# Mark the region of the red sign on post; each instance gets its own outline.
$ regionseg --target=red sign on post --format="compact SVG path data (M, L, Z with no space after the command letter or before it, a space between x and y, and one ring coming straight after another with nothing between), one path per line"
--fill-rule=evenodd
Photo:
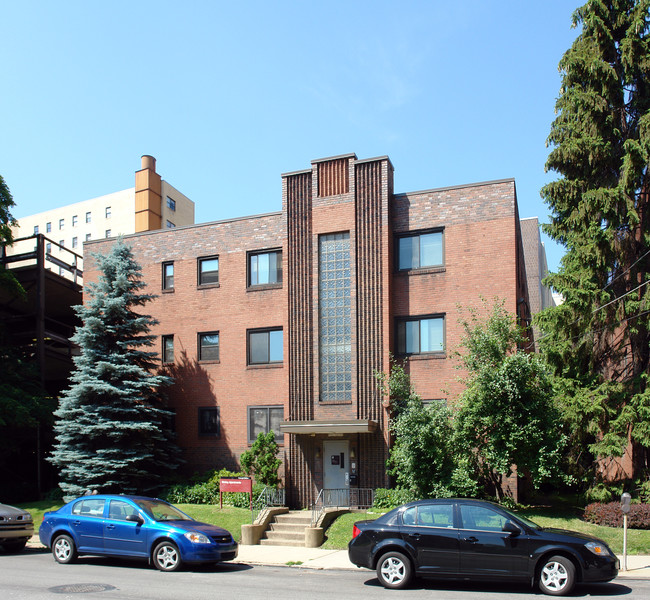
M220 478L220 508L222 508L222 492L241 492L249 494L251 511L252 509L252 479L248 477L243 477L239 478Z

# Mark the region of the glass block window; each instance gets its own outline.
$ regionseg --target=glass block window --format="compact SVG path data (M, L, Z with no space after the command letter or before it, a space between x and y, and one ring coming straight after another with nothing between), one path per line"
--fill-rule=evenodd
M320 401L352 401L351 314L350 237L348 232L319 236L319 283L320 397Z
M260 432L266 434L273 430L276 442L283 443L284 436L280 431L280 424L284 421L283 406L255 406L248 408L248 441L251 443L255 441Z

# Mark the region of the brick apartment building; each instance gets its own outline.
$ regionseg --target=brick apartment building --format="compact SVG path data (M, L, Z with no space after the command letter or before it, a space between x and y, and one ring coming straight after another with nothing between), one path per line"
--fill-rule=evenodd
M280 212L126 236L151 291L160 295L146 310L160 321L154 332L160 339L161 364L176 378L169 394L179 440L190 469L237 468L238 458L260 431L274 430L283 449L285 483L292 506L308 506L320 489L385 487L388 483L385 466L390 441L387 408L376 384L375 373L388 370L390 355L409 358L408 367L414 387L424 400L452 402L462 390L452 353L460 342L459 307L480 306L480 297L505 299L506 307L522 321L529 323L530 313L515 184L512 179L399 194L393 192L393 167L388 157L360 160L352 154L312 161L311 168L282 175L282 208ZM86 243L87 251L106 251L111 239ZM91 260L86 260L86 282L98 277Z

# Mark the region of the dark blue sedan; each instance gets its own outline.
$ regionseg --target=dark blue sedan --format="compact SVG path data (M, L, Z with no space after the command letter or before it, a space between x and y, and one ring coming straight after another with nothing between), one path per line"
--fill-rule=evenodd
M106 495L94 495L82 497L70 502L58 510L45 513L39 531L40 541L51 550L56 561L63 564L72 562L78 555L87 554L147 559L162 571L175 571L183 563L212 563L235 559L238 552L238 546L229 532L219 527L197 521L163 500L138 496Z

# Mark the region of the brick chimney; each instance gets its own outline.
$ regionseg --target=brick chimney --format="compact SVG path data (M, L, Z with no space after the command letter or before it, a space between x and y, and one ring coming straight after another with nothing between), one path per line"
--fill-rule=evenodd
M135 231L140 232L161 229L162 225L162 208L161 185L161 176L156 173L155 167L156 161L154 157L147 155L143 155L141 159L141 170L135 172Z

